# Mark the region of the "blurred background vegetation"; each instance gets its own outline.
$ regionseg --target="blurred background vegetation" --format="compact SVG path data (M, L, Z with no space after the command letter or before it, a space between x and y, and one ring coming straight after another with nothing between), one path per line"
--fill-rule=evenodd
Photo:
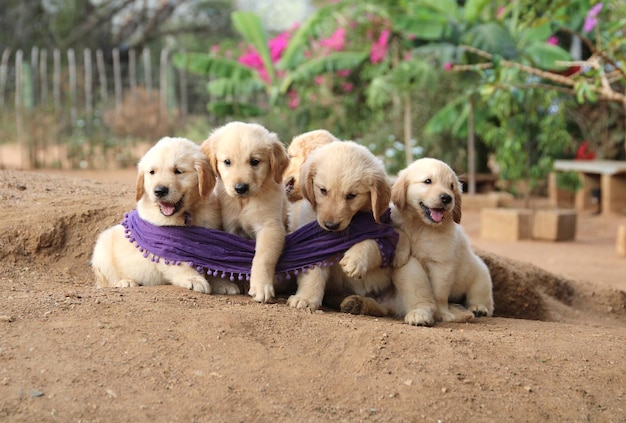
M340 138L359 141L381 157L391 175L419 156L435 156L450 163L459 174L470 174L469 190L475 190L476 175L496 175L512 191L521 180L527 189L540 189L555 158L626 159L625 110L626 3L588 0L379 0L375 1L239 0L4 0L0 23L0 167L72 167L105 168L134 165L142 149L164 135L184 136L201 143L213 128L230 120L258 121L277 133L287 145L293 136L312 129L326 128ZM16 148L21 155L17 163L10 161Z

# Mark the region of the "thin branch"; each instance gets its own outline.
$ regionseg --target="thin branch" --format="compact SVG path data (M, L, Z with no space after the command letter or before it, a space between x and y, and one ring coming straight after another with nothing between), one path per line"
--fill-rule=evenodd
M530 66L503 59L500 62L503 66L511 68L516 68L526 73L540 77L562 85L573 87L576 85L576 81L572 78L546 71L541 70ZM605 74L601 74L601 87L591 86L601 100L612 101L626 104L626 95L615 91L611 88ZM493 59L493 55L489 53L472 46L462 45L460 47L481 57L491 60ZM596 63L586 62L591 68L599 65Z

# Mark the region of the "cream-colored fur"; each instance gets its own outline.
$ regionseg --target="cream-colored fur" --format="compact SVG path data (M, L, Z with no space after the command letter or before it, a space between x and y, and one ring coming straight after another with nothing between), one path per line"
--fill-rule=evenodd
M295 202L302 199L300 177L300 173L303 163L312 151L322 146L339 140L335 136L328 131L323 129L318 129L301 134L293 138L287 149L290 160L289 165L283 176L283 182L290 202Z
M323 129L318 129L301 134L293 138L287 149L290 160L289 165L283 176L283 183L289 200L288 211L288 231L292 232L303 225L315 220L315 212L310 204L302 195L300 176L302 166L312 151L320 147L330 143L339 141L335 136L328 131Z
M215 176L199 146L191 141L183 138L162 138L143 156L138 165L138 173L136 185L137 212L142 219L159 226L201 226L219 229L221 225L221 216L217 201L212 192L215 182ZM239 292L237 286L231 283L219 280L209 282L193 268L183 265L168 265L163 262L155 263L145 257L125 236L125 228L121 225L116 225L100 233L94 248L92 260L92 266L96 276L96 287L129 287L133 286L171 284L204 293L222 293L235 294Z
M283 249L286 232L287 214L287 199L282 182L283 174L289 164L289 160L286 149L277 136L259 124L239 122L231 122L213 131L201 146L217 176L216 192L220 206L224 230L256 241L256 252L252 262L249 295L259 302L269 302L275 297L274 278L276 265Z
M327 143L311 152L301 168L300 188L304 198L299 204L299 225L315 219L324 230L340 232L346 229L355 214L360 211L372 212L376 220L387 210L389 204L391 188L381 162L366 148L351 141ZM320 306L326 293L338 296L353 293L364 295L383 291L390 286L390 268L381 269L382 260L377 243L373 240L366 240L351 247L344 255L339 264L329 267L316 267L298 276L298 291L288 299L287 303L292 307L316 309Z
M492 283L489 271L485 264L472 250L467 236L460 225L461 215L461 185L454 171L444 162L431 158L424 158L416 161L400 172L392 188L392 222L409 237L411 245L411 255L421 263L428 276L436 305L435 318L442 321L460 321L469 319L463 314L470 314L455 307L450 308L448 302L464 300L464 304L475 316L492 316L494 308L492 293Z

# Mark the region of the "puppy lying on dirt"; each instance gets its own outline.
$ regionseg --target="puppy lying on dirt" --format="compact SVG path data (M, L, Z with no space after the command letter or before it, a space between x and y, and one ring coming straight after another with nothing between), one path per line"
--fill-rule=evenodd
M156 226L202 226L217 229L221 228L221 215L216 199L212 194L216 179L208 161L198 145L189 140L181 138L162 138L143 156L138 165L138 173L136 185L137 212L142 219ZM195 268L184 265L171 265L161 261L152 261L126 237L125 229L120 223L102 232L97 239L92 256L92 265L96 278L96 287L132 287L142 285L152 285L171 284L207 294L212 292L233 294L238 293L237 287L229 282L217 279L212 281L213 287Z

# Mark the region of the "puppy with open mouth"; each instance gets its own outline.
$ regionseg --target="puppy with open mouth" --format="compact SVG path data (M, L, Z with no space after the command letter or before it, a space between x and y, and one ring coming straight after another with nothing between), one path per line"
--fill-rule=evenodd
M199 226L216 229L221 229L221 215L217 200L213 193L216 179L207 159L197 144L187 139L166 137L157 142L139 161L136 188L137 213L141 219L156 226ZM235 294L240 292L235 284L217 279L209 281L194 268L184 265L170 265L162 261L153 261L148 258L127 238L124 226L118 224L102 232L97 239L92 256L92 267L96 276L96 287L130 287L144 285L154 285L171 284L204 293L214 293Z
M418 260L426 271L432 290L436 307L435 316L437 320L447 322L468 320L472 316L492 316L494 308L492 289L492 282L488 267L472 250L468 238L460 224L461 218L461 201L462 197L461 184L453 169L443 161L432 158L423 158L416 161L400 172L392 188L392 222L410 238L412 257ZM456 307L449 306L449 301L462 303L471 312L467 318L468 312Z

